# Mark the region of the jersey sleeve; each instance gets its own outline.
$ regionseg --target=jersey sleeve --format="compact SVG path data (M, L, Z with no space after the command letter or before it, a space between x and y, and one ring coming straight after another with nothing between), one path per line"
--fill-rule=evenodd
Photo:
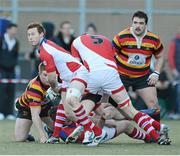
M115 49L116 53L117 52L121 50L121 45L119 40L120 40L119 34L117 35L113 38L112 44Z
M44 98L42 91L42 89L36 84L32 84L30 88L28 88L27 93L27 97L29 102L29 106L32 107L38 107L36 106L40 107L42 102Z
M161 53L163 49L163 46L160 40L160 37L159 39L158 37L156 46L154 50L154 55L157 55Z

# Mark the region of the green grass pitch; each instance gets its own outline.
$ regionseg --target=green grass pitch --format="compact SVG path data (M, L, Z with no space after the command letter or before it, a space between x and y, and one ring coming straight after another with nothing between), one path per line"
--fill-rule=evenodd
M148 154L155 155L176 155L176 154L180 155L180 121L164 121L162 122L168 124L170 128L170 132L169 134L172 140L172 145L168 146L162 146L155 144L146 144L141 141L139 141L131 139L123 134L116 138L106 143L102 144L97 147L89 147L78 144L68 144L68 145L63 143L59 144L42 144L35 142L31 142L17 143L13 141L13 137L14 127L15 122L14 121L10 121L4 120L6 121L0 121L0 154L4 155L6 154L10 155L13 154L19 155L23 154L34 155L62 155L66 154L67 155L124 155L128 154L131 155L144 155ZM36 137L37 136L35 130L32 131L33 135L34 133Z

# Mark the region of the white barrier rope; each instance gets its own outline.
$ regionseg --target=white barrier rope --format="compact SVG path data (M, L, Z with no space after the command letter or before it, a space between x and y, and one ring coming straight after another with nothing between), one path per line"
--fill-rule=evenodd
M7 83L20 84L26 84L31 80L27 79L0 79L0 83Z

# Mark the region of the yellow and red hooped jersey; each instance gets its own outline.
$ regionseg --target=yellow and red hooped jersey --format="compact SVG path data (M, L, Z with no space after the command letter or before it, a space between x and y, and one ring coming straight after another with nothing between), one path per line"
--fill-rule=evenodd
M45 96L46 92L49 87L50 86L45 86L41 81L39 76L36 77L29 82L24 93L19 97L18 102L19 102L21 106L28 108L33 107L39 107L46 103L46 99Z
M149 31L147 31L143 38L140 39L140 43L138 42L136 37L132 34L131 28L127 28L116 35L113 39L113 45L116 49L115 58L117 62L118 68L119 73L126 76L134 78L140 77L145 75L149 73L152 55L158 55L163 50L163 46L158 36L153 33Z

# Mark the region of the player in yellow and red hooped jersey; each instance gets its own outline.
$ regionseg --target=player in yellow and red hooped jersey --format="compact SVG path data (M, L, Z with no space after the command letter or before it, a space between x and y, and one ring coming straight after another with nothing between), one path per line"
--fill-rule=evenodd
M162 66L163 62L163 56L162 49L163 51L163 46L159 37L147 29L147 25L148 19L147 14L141 11L134 12L132 19L132 26L120 32L114 37L113 41L113 45L116 49L115 58L118 66L118 70L120 74L123 83L127 90L131 85L135 91L141 96L150 111L153 111L150 109L157 109L156 114L158 112L160 120L160 113L155 85L157 83ZM150 70L150 67L152 55L154 55L156 59L155 65L154 70L153 74Z
M50 99L49 101L46 97L46 93L49 87L50 87L48 82L47 79L47 74L45 70L45 66L41 63L39 66L39 75L33 79L29 82L25 91L17 100L16 105L17 110L18 108L18 112L15 127L15 141L25 141L27 138L32 124L33 122L35 126L39 135L40 142L43 143L47 140L46 134L43 128L43 123L41 122L45 122L51 130L53 127L53 122L50 118L48 114L48 110L49 111L51 106L49 105Z

